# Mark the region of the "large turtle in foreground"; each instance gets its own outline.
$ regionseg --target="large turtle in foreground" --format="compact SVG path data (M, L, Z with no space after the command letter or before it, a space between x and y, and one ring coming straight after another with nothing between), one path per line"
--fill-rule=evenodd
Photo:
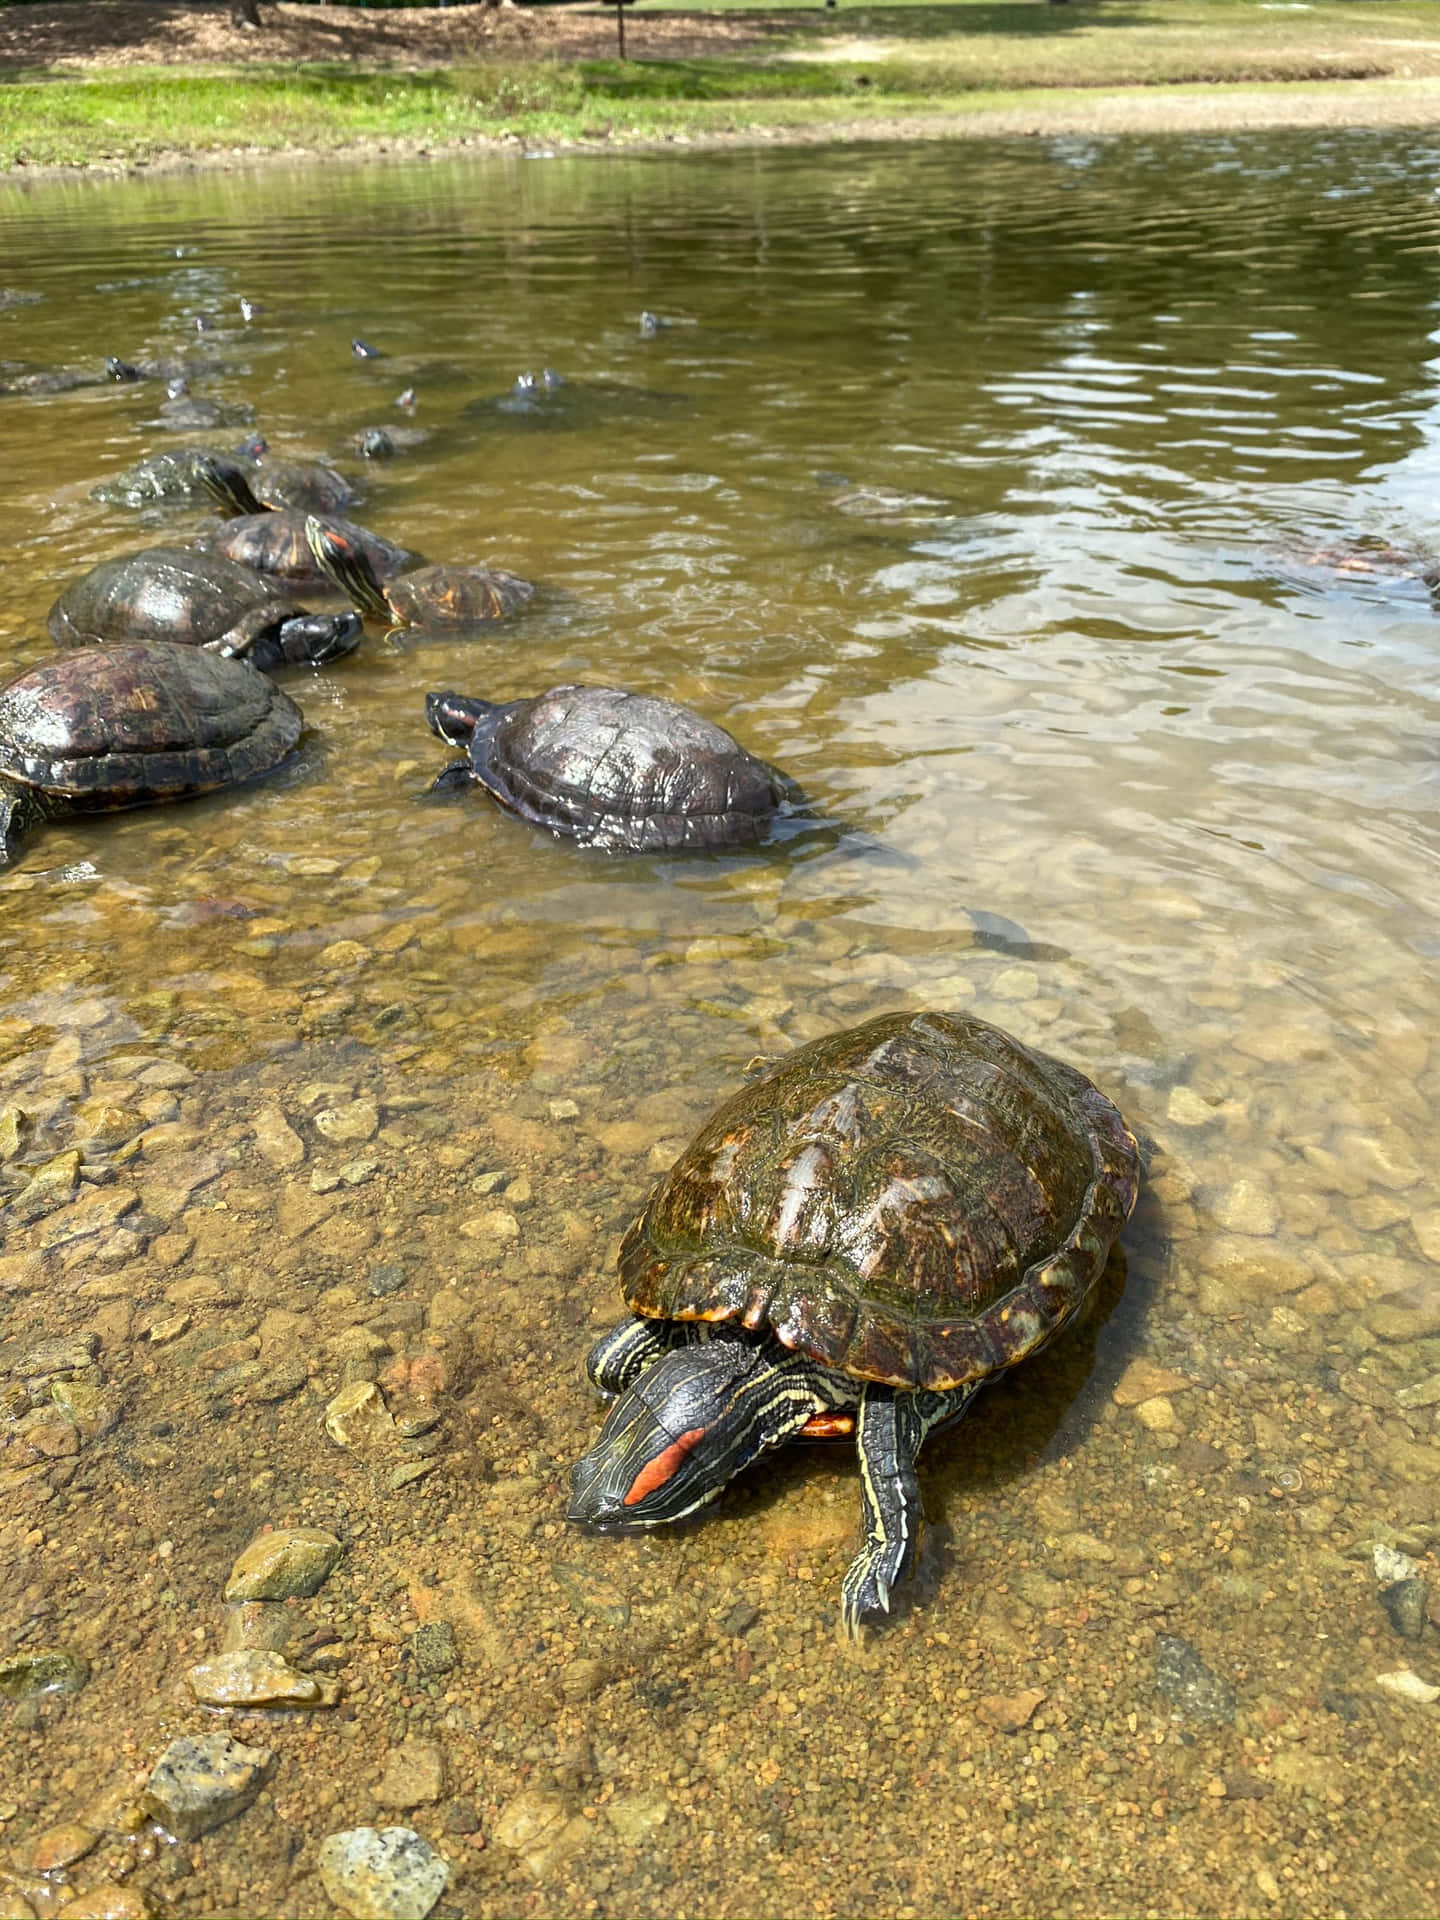
M356 612L309 613L277 582L222 556L163 546L143 550L100 563L62 592L47 616L48 629L58 645L93 645L127 640L162 641L207 648L220 654L244 658L263 672L287 665L323 665L352 651L363 635L363 622Z
M224 658L204 650L163 643L129 643L61 654L0 686L0 866L11 861L25 832L45 819L71 812L116 809L174 800L224 787L267 772L287 757L303 730L301 711L270 680L243 661Z
M842 1615L849 1634L889 1608L891 1593L911 1568L924 1519L914 1461L927 1435L959 1418L983 1382L1035 1352L1073 1317L1091 1290L1138 1194L1138 1147L1116 1107L1079 1072L973 1017L899 1012L801 1047L723 1105L655 1189L619 1249L619 1274L630 1314L592 1349L586 1371L600 1390L619 1396L596 1443L575 1467L569 1519L598 1528L631 1529L684 1519L765 1449L802 1434L853 1433L860 1460L863 1542L842 1583Z
M467 759L440 774L437 788L474 781L524 820L607 851L662 852L747 845L761 838L794 790L785 776L747 752L728 732L676 702L614 688L565 684L529 699L497 704L445 691L426 697L427 723L440 738L466 749Z

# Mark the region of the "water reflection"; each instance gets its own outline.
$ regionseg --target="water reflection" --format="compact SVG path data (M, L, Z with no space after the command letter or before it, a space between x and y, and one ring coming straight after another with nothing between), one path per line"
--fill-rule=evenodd
M318 1910L317 1845L333 1829L411 1819L453 1862L452 1912L1060 1911L1245 1910L1259 1892L1313 1913L1419 1911L1436 1866L1412 1807L1433 1781L1417 1706L1378 1689L1379 1673L1440 1674L1381 1608L1367 1555L1378 1538L1430 1567L1440 1475L1440 1172L1434 1151L1435 615L1422 592L1305 569L1308 554L1364 538L1435 556L1434 153L1415 141L1348 134L471 165L15 189L0 207L5 282L46 299L0 310L0 357L20 370L204 351L196 394L254 408L276 453L333 457L365 487L358 516L435 559L491 560L543 585L524 622L471 640L403 638L292 684L312 729L281 777L214 801L48 829L0 884L4 1355L59 1333L94 1348L10 1367L0 1468L4 1648L74 1645L95 1667L83 1693L15 1713L14 1846L77 1816L107 1835L75 1881L132 1871L156 1909ZM907 1622L851 1663L829 1637L856 1506L848 1459L812 1448L672 1539L585 1542L559 1528L564 1471L596 1427L578 1359L617 1309L608 1253L653 1178L751 1061L895 1005L968 1007L1076 1061L1153 1142L1150 1187L1091 1328L993 1390L921 1467L938 1543L931 1582ZM734 857L599 860L506 818L477 795L424 804L445 753L423 727L430 687L506 700L581 677L686 700L799 781L832 829ZM225 1571L260 1525L329 1526L347 1545L291 1652L344 1681L340 1714L235 1721L281 1757L268 1795L205 1842L146 1862L101 1797L199 1720L182 1675L220 1644ZM154 384L5 397L0 645L16 668L46 655L43 615L64 580L154 534L89 490L157 446ZM540 434L483 404L546 365L588 403ZM371 1792L407 1736L442 1743L448 1785L406 1808ZM361 464L347 444L413 384L423 442ZM321 1427L337 1393L377 1383L392 1417L345 1451ZM1233 1725L1211 1707L1176 1639L1239 1700ZM450 1628L456 1665L421 1666L435 1624ZM642 335L643 308L686 323Z

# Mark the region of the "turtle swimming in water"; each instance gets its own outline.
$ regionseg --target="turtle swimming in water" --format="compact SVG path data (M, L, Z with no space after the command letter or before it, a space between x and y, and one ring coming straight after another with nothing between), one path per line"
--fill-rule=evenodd
M568 1518L597 1529L631 1530L683 1519L702 1507L763 1451L795 1437L853 1434L861 1471L862 1543L842 1582L842 1618L849 1634L890 1609L892 1592L912 1568L924 1518L914 1461L928 1435L959 1419L985 1380L1030 1356L1078 1313L1136 1201L1141 1167L1136 1142L1115 1106L1077 1070L970 1016L901 1012L802 1046L722 1105L654 1190L621 1244L617 1265L629 1314L592 1349L586 1367L593 1384L617 1398L594 1445L575 1467Z
M272 682L245 662L196 648L151 642L134 642L60 654L0 686L0 866L12 860L25 833L44 820L68 813L118 809L176 800L244 781L273 769L292 751L303 728L301 712Z
M364 614L386 621L389 626L457 630L493 623L518 610L533 596L534 585L498 567L431 565L380 580L366 552L342 532L337 522L312 517L306 523L307 541L318 570Z
M249 484L248 476L236 463L213 459L199 463L196 476L212 497L230 517L201 543L205 549L298 585L319 586L327 582L313 558L306 531L307 512L300 508L266 509ZM365 556L376 577L381 578L416 567L421 557L348 520L333 517L325 522Z
M659 852L742 846L759 840L795 791L785 776L747 752L728 732L676 702L619 689L566 684L531 698L499 704L447 692L426 695L427 722L440 739L466 748L468 758L440 775L437 788L475 781L518 817L589 846L612 851Z
M207 446L173 448L145 458L132 467L94 486L90 497L105 503L137 507L159 504L179 506L213 502L213 495L198 475L201 463L210 460L229 461L250 472L267 449L265 438L256 433L226 453Z
M46 625L57 644L67 646L103 644L128 640L163 641L205 648L229 657L243 657L263 672L285 665L324 665L352 651L363 635L363 622L355 611L315 614L303 608L279 582L218 555L162 545L100 563L66 589L51 608Z

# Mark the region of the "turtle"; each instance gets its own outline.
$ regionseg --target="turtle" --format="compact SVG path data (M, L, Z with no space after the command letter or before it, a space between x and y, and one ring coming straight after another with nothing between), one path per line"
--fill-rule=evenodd
M200 543L205 549L293 583L311 586L324 585L324 577L317 568L306 537L307 512L297 507L266 510L255 494L243 469L236 463L214 459L197 463L197 477L214 500L232 516ZM376 575L381 578L418 566L421 557L343 518L327 517L324 523L365 554Z
M129 642L98 649L61 653L0 686L0 865L12 860L24 834L43 820L64 813L115 809L164 802L217 789L270 771L292 751L303 727L301 712L272 682L247 663L199 649L160 642Z
M340 530L338 522L311 517L306 524L307 542L318 570L362 612L385 621L391 626L455 630L496 622L522 607L533 596L534 585L500 568L432 565L401 573L382 583L365 552Z
M200 463L206 460L230 461L250 472L268 448L262 435L254 434L227 452L208 446L174 448L143 459L133 467L94 486L91 497L104 503L138 507L157 504L182 506L213 500L213 495L197 476Z
M617 1262L628 1314L592 1348L585 1366L592 1384L615 1398L598 1439L574 1469L568 1519L598 1530L644 1528L690 1516L761 1452L791 1438L853 1435L861 1469L862 1543L843 1579L840 1610L848 1634L890 1609L891 1595L912 1568L924 1517L914 1461L927 1436L961 1418L983 1382L1034 1353L1082 1308L1136 1200L1141 1173L1137 1143L1116 1107L1080 1071L966 1014L894 1012L801 1046L723 1104L655 1187L621 1244Z
M436 790L476 781L518 817L591 847L614 851L654 852L740 846L758 841L795 791L785 775L746 752L728 732L676 702L612 687L563 684L534 697L499 704L442 691L426 697L427 722L438 737L467 749L467 759L440 774Z
M1388 585L1418 582L1431 591L1440 586L1440 565L1413 549L1397 546L1378 535L1362 535L1333 544L1319 547L1288 558L1291 571L1325 575L1335 583Z
M221 556L161 545L103 562L66 588L49 611L47 626L58 646L93 645L125 640L166 641L205 648L229 657L242 657L264 672L283 665L325 665L354 649L363 634L363 622L354 611L316 615L306 610L276 581Z

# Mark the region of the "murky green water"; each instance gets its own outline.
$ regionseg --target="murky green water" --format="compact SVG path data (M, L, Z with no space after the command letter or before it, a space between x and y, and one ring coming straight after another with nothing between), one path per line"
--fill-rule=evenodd
M45 831L0 883L5 1249L0 1258L0 1654L73 1648L92 1665L84 1690L2 1705L0 1914L44 1914L101 1885L111 1912L322 1913L319 1843L338 1828L413 1824L451 1864L439 1914L1416 1913L1437 1906L1435 1706L1379 1684L1401 1670L1440 1684L1440 1633L1412 1589L1382 1605L1373 1546L1410 1554L1434 1595L1440 1488L1440 1076L1430 1057L1437 941L1436 616L1419 578L1312 564L1315 551L1368 537L1436 558L1437 149L1349 135L625 159L548 159L9 191L0 205L0 282L46 296L0 314L0 359L29 368L180 351L219 362L194 392L252 406L275 451L331 455L366 483L360 517L436 559L489 558L542 583L534 608L484 639L368 642L341 667L289 683L311 726L289 769L237 795ZM1150 1184L1089 1325L992 1392L921 1462L933 1544L912 1611L859 1652L836 1638L837 1595L859 1508L845 1449L793 1451L684 1534L590 1541L562 1527L565 1473L597 1422L578 1362L618 1306L608 1261L651 1180L752 1058L903 1005L973 1009L1084 1067L1155 1144ZM571 678L607 680L688 700L797 777L835 829L712 860L605 859L550 841L473 798L425 802L446 754L422 722L429 687L507 698ZM102 557L206 524L97 506L92 485L164 444L155 384L0 400L4 658L18 668L48 653L42 616L62 583ZM221 1726L275 1756L261 1799L202 1840L157 1839L133 1802L166 1742ZM346 1549L321 1591L262 1624L225 1623L220 1596L234 1555L264 1526L325 1526ZM225 1713L195 1705L185 1675L231 1632L284 1639L295 1668L340 1679L338 1707ZM413 384L424 442L364 473L346 443ZM551 426L468 406L547 363L572 382ZM322 1424L336 1393L377 1378L389 1417L337 1447ZM78 1820L98 1842L67 1868L52 1829Z

